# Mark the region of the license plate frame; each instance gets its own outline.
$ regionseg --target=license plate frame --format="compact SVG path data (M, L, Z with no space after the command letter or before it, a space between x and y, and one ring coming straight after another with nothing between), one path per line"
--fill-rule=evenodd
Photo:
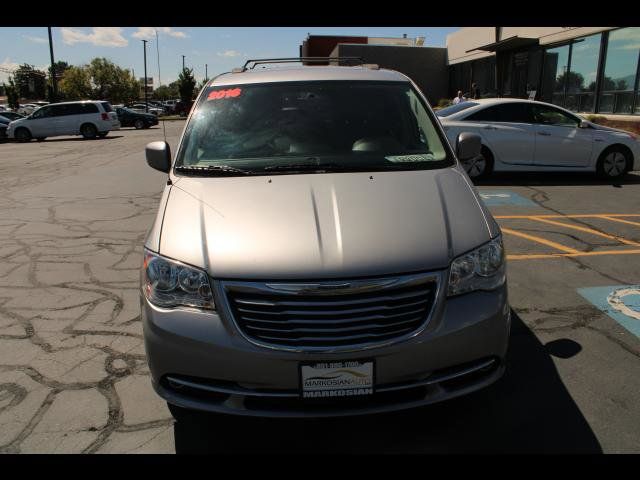
M375 391L376 367L374 358L363 360L352 360L324 362L301 362L298 369L300 386L300 398L305 399L333 399L337 398L368 397L372 396Z

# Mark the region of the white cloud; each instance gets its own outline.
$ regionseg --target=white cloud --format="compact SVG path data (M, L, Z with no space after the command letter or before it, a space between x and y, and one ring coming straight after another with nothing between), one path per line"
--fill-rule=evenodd
M5 57L4 61L0 65L0 84L8 81L9 73L4 70L8 70L12 71L18 68L19 64L11 61L10 57Z
M217 52L217 55L223 57L235 57L243 55L239 52L234 50L227 50L223 52Z
M174 30L170 27L139 27L137 31L132 34L133 37L139 39L148 39L155 38L155 33L157 28L158 34L163 34L168 35L175 38L186 38L187 36L185 32Z
M96 46L119 47L124 47L128 45L128 40L122 36L122 28L118 27L92 27L92 33L88 34L81 30L63 27L61 30L64 44L73 45L77 43L90 43Z
M616 47L613 49L626 50L636 50L640 49L640 43L636 43L634 44L627 44L622 46Z
M47 43L48 40L46 38L30 36L28 35L22 35L22 37L34 43L39 43L44 44L42 43Z

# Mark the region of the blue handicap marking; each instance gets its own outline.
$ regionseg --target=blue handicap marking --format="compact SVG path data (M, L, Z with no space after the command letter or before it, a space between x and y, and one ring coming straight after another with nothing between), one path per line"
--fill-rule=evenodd
M595 287L577 289L578 293L629 331L640 338L640 285L619 285L617 286Z
M529 206L537 206L534 202L514 192L506 190L479 190L480 196L487 206L501 206L506 205Z

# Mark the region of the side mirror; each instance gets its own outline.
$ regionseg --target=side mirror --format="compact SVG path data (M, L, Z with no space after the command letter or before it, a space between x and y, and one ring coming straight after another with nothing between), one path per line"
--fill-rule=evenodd
M171 157L170 148L167 142L161 141L157 141L147 144L145 150L147 163L151 167L162 172L167 173L170 171L171 165Z
M459 160L468 160L480 155L481 151L481 137L476 134L468 132L463 132L458 135L456 145L456 154Z
M579 128L589 128L590 126L588 122L584 120L581 120L580 125L579 123Z

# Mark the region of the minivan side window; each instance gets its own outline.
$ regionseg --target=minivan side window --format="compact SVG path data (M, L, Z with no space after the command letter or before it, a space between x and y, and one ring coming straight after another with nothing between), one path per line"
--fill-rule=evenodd
M113 111L111 106L109 102L100 102L105 112L111 112Z
M69 113L68 109L69 105L63 104L59 105L55 105L51 106L52 112L51 116L61 116L68 115Z
M495 122L518 123L532 123L533 120L531 110L529 105L525 103L506 103L504 104L494 105L472 114L465 118L466 121Z
M52 114L51 107L42 107L35 112L30 116L35 119L41 118L44 118L52 116Z

